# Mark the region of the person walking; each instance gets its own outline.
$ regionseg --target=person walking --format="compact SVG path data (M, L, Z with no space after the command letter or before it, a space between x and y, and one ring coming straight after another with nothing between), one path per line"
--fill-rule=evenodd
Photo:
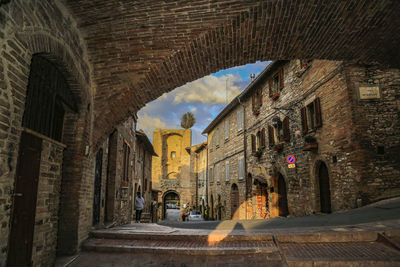
M141 195L140 192L137 192L137 197L135 198L135 202L136 218L136 223L140 223L141 215L142 211L144 207L144 199Z

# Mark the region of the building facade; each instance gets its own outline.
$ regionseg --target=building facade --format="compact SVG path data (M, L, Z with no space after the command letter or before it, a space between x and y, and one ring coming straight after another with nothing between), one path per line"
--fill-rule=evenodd
M136 131L136 144L137 142L135 159L134 161L136 165L135 170L133 193L133 203L137 192L140 192L143 197L145 201L144 210L143 208L141 222L157 222L157 198L158 197L154 198L154 193L152 183L152 161L153 157L159 157L154 151L153 147L150 141L143 131ZM135 213L135 208L133 204L133 215Z
M164 219L166 214L166 202L172 202L176 204L180 204L180 212L182 216L183 206L193 206L195 200L194 196L195 188L193 186L196 182L190 174L190 158L191 136L191 130L177 129L156 129L153 134L153 144L154 150L158 157L153 157L152 172L153 187L155 190L159 190L159 202L162 203L159 213L160 218Z
M399 134L399 96L392 93L399 81L399 69L383 69L376 66L365 66L336 61L315 60L311 61L274 61L236 98L230 103L204 131L209 137L209 204L212 195L220 195L224 206L236 207L239 199L239 216L226 215L222 212L222 219L236 218L241 219L251 219L290 215L299 216L322 212L326 213L350 209L385 198L400 195L400 185L398 180L399 170L397 162L400 148L396 138ZM237 118L238 110L243 110L244 133L234 145L229 144L230 133L225 137L227 127L231 126L236 132L234 138L240 135L240 127L231 123L241 121ZM243 150L244 166L231 164L241 160L231 160L233 152ZM234 192L231 180L237 177L239 196ZM379 115L382 110L389 112L392 116L384 118ZM242 168L246 174L242 182L239 178ZM220 205L213 203L214 209ZM222 176L226 179L222 185Z

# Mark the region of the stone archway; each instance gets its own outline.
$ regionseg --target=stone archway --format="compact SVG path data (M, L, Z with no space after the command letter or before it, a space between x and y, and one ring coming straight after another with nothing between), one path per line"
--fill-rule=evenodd
M170 191L165 192L162 198L163 202L163 210L162 215L163 213L163 219L167 219L167 209L175 209L177 204L180 205L180 197L179 193L173 190L168 190ZM178 220L180 219L178 216Z

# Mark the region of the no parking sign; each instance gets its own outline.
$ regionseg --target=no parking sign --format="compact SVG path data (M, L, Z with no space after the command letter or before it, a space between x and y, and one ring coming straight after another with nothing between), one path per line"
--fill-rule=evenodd
M293 155L289 155L287 158L287 162L290 164L294 164L295 162L296 161L294 156Z

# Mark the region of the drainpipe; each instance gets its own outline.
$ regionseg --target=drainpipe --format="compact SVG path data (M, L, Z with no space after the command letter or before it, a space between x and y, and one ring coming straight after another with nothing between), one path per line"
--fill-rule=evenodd
M208 137L208 133L206 137L205 134L202 134L203 136L207 138L207 142L206 155L206 204L208 207L208 172L209 174L208 167L208 156L209 152Z
M247 216L248 216L247 211L247 197L248 199L247 190L248 186L250 186L251 185L247 185L248 181L247 176L247 139L246 132L247 134L246 121L246 106L240 101L240 97L238 97L238 101L239 103L243 108L243 140L244 158L244 175L243 179L245 179L246 191L246 195L245 193L246 199L246 209L246 219L248 219Z

